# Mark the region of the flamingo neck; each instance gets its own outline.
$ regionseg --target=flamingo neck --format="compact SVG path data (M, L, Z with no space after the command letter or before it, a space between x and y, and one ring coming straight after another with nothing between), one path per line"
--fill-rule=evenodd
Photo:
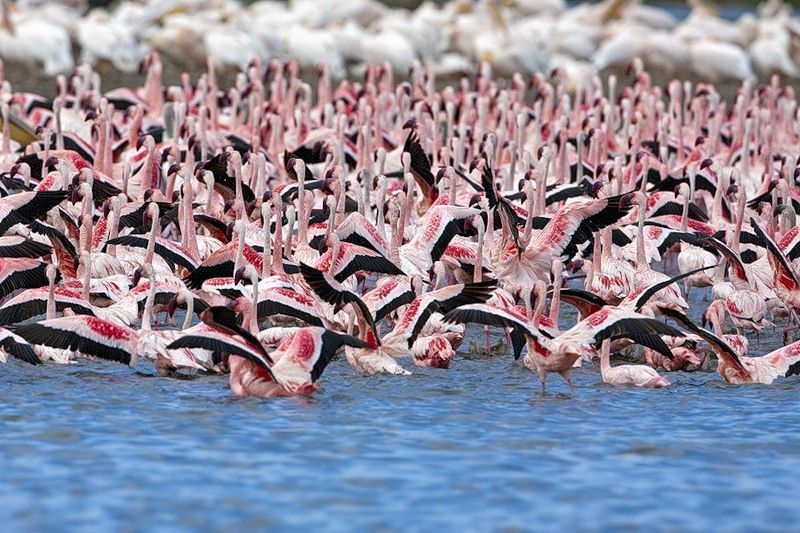
M272 252L273 253L272 260L272 265L278 274L284 274L282 252L283 248L283 241L282 212L279 207L276 211L276 219Z
M585 290L590 291L592 290L593 279L594 271L594 267L592 261L585 261L583 269L586 275L584 283Z
M287 210L287 222L286 235L284 239L284 248L283 252L285 257L289 258L293 257L293 250L292 246L294 241L293 235L297 212L292 205Z
M688 215L690 200L689 196L685 197L682 209L681 222L681 231L686 233L688 226Z
M159 226L159 216L157 215L152 218L150 234L148 239L148 243L145 256L143 263L144 265L152 264L154 256L154 252L157 234Z
M307 226L308 222L306 197L305 192L305 168L303 164L300 169L301 171L298 175L298 208L297 212L298 220L298 245L307 244Z
M265 208L263 212L264 239L262 257L262 277L265 278L271 276L271 259L272 255L271 242L271 234L270 230L271 222L271 209Z
M141 327L142 331L151 331L151 321L152 311L154 304L156 289L155 275L151 275L149 280L150 286L147 298L145 304L142 316Z
M83 299L88 302L90 298L91 274L91 262L88 258L88 255L83 263L84 268L83 279L82 295Z
M383 211L383 207L385 202L386 192L386 186L385 181L379 182L378 197L378 201L376 205L376 216L375 220L377 228L381 236L385 239L386 237L386 220Z
M187 291L186 306L186 315L183 323L181 329L185 330L192 326L191 325L194 313L194 298L193 294L189 291Z
M239 229L237 237L238 237L237 249L235 258L234 267L234 273L238 271L238 269L242 267L245 238L245 231L242 223Z
M546 295L545 291L540 288L537 288L537 301L535 309L532 318L534 325L538 325L540 319L543 315L546 302Z
M747 202L743 188L739 193L739 197L737 199L737 216L734 235L731 248L734 252L738 254L741 235L741 231L744 218L745 204Z
M553 296L551 302L550 312L549 317L553 323L556 331L558 331L560 304L560 291L561 287L560 278L560 274L554 282L553 287Z
M257 309L259 298L259 281L257 276L252 271L250 278L252 290L252 297L248 320L250 332L254 335L257 335L259 331L258 324Z
M600 357L601 375L605 378L607 374L611 369L610 360L610 355L609 350L605 349L601 349Z
M56 318L55 288L54 278L49 278L48 296L46 310L46 319L49 320Z
M478 229L478 243L476 251L475 264L474 262L473 281L476 283L481 281L483 276L482 270L483 266L483 257L484 235L484 229L482 223Z
M639 213L637 231L637 241L636 245L637 251L637 266L639 270L646 270L649 266L646 261L644 239L644 226L646 211L646 206L647 202L645 197L643 195L643 199L639 206Z

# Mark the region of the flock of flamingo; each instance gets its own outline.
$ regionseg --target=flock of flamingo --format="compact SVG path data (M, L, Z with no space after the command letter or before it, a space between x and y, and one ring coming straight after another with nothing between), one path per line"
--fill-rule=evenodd
M324 61L336 76L360 73L366 63L389 63L396 73L405 73L416 60L430 65L438 76L459 76L471 73L476 63L488 61L498 75L509 76L518 71L527 74L559 67L576 85L588 85L596 72L629 64L636 57L641 57L649 68L673 75L693 74L707 80L744 80L775 73L800 79L800 22L782 0L768 0L755 12L742 12L735 21L719 15L710 0L689 0L691 11L683 20L665 8L638 0L604 0L597 2L566 2L562 0L453 0L421 3L415 10L388 7L378 0L246 0L118 0L111 9L99 8L86 12L85 1L0 0L0 58L24 64L40 64L48 75L67 72L77 63L90 63L103 70L109 65L124 71L135 71L142 57L155 50L184 69L202 68L208 56L218 68L244 69L252 57L296 60L301 68L311 68Z
M800 231L794 220L800 197L800 125L794 90L772 82L755 88L744 82L732 102L722 98L712 85L674 81L662 90L636 60L624 84L612 76L572 95L558 76L495 78L485 64L475 79L439 90L432 70L415 65L407 81L396 82L390 65L368 66L364 80L343 80L334 87L328 67L321 65L316 88L298 76L298 63L254 60L229 88L220 87L212 64L196 81L184 74L179 85L162 86L160 56L149 55L144 87L101 92L99 75L86 66L57 79L54 100L2 86L0 163L0 354L34 365L75 362L76 358L104 359L132 366L151 363L159 374L228 373L232 393L239 396L283 396L313 393L327 365L340 353L358 374L409 374L408 365L448 369L465 336L466 323L483 327L487 348L493 331L506 336L510 354L539 376L542 395L549 372L561 375L572 390L571 369L598 360L603 382L616 386L663 387L670 384L665 372L698 370L709 355L725 383L766 383L800 372L800 341L759 356L743 333L783 327L785 340L798 323ZM611 365L610 355L634 344L642 346L644 364ZM689 290L704 307L700 326L690 318ZM561 306L576 307L576 321L565 329ZM179 330L172 325L178 308L186 313Z

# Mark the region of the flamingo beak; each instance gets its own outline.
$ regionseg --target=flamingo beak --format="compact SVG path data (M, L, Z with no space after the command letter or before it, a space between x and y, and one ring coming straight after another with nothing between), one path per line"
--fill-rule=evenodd
M582 259L576 259L572 264L571 271L572 275L578 272L583 268L584 262Z
M234 277L234 284L237 285L241 282L244 277L245 270L243 266L235 272Z
M417 121L415 117L412 117L405 122L403 126L403 129L412 129L416 128L417 124Z
M171 298L168 304L167 311L168 311L168 315L171 319L172 318L176 311L178 306L178 301L176 295L175 297Z
M141 279L142 273L142 272L141 268L137 268L134 273L132 279L133 285L137 287Z

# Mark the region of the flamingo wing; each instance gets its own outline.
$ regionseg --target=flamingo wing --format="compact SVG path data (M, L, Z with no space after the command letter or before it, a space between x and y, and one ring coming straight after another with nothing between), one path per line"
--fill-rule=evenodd
M685 314L673 309L664 309L663 313L674 320L689 331L697 335L707 342L714 350L717 356L723 358L743 376L749 375L749 372L744 367L735 350L722 338L712 332L693 323Z
M436 188L435 178L431 170L431 163L421 144L418 133L412 126L406 139L402 152L408 152L410 155L410 170L415 180L419 186L425 198L432 200L436 199L438 195Z
M309 325L322 327L324 325L314 308L314 300L311 298L299 292L289 289L278 287L268 291L263 299L260 298L257 307L257 315L259 319L275 315L279 315L290 316L301 320Z
M406 278L392 278L383 284L379 284L371 291L366 294L363 299L367 305L372 311L375 322L380 321L397 308L409 304L416 298L416 294L409 283Z
M215 362L221 361L224 354L236 355L244 358L256 364L261 368L275 381L275 377L271 370L270 363L258 350L253 349L250 343L246 343L234 336L226 334L218 329L204 324L200 324L184 331L182 335L165 347L169 350L183 348L198 348L211 351Z
M357 212L352 212L336 229L336 233L341 242L345 242L369 249L384 256L389 255L389 245L376 228L365 216Z
M638 312L655 294L676 282L695 274L708 269L714 268L718 265L711 265L709 266L701 267L678 275L660 282L655 283L645 289L632 293L623 300L620 304L621 306L627 304L633 309Z
M272 359L263 346L254 335L240 325L234 312L226 307L218 306L213 306L204 310L200 315L202 322L214 329L234 337L238 336L243 344L249 346L251 350L258 352L267 362L272 363Z
M321 336L322 340L322 344L317 357L313 362L310 372L312 382L316 382L322 374L324 370L342 346L348 346L356 348L373 348L371 345L353 336L340 333L325 329Z
M0 297L4 297L18 289L29 289L36 288L48 285L48 280L45 272L46 268L46 264L38 259L22 258L0 258ZM60 274L56 277L60 280Z
M527 336L536 339L540 344L544 342L542 338L553 338L510 313L498 308L485 304L470 304L453 309L444 316L443 321L451 323L475 323L492 326L512 329L511 337L515 360L519 359Z
M37 258L49 256L52 251L52 247L36 241L17 236L12 236L8 237L0 237L0 257L29 258Z
M136 342L136 332L130 328L89 315L75 315L14 326L11 331L33 344L39 344L59 349L77 351L85 355L129 365L135 363L137 357Z
M5 302L0 308L0 325L16 324L37 316L45 314L49 289L44 287L24 291ZM58 287L55 291L56 310L62 312L69 307L75 314L94 315L95 313L91 305L83 299L79 293Z
M198 289L202 287L203 282L209 279L223 277L232 277L236 254L236 242L230 242L208 256L199 266L184 277L184 281L189 289Z
M744 280L749 279L743 263L740 256L715 236L711 236L702 234L697 234L698 241L698 245L706 248L710 247L716 250L726 259L727 259L737 278Z
M577 253L577 246L592 238L594 233L616 222L630 210L631 205L623 205L627 195L620 195L601 199L577 202L562 206L550 220L545 227L532 241L529 247L538 250L551 250L553 257L564 256L571 257Z
M35 352L32 346L23 338L6 329L0 328L0 347L18 359L30 364L35 365L41 364L42 362Z
M675 328L657 320L646 317L631 310L619 307L605 307L591 315L557 337L556 341L578 344L592 344L598 349L604 339L614 340L624 338L630 339L636 343L654 350L671 359L673 354L660 336L665 335L680 337L684 334Z
M401 332L406 339L410 348L429 319L434 312L445 314L461 306L470 304L483 303L489 299L496 286L496 280L487 280L482 282L452 285L424 294L412 301L405 313L392 332Z
M560 288L560 295L561 301L573 306L577 309L581 320L597 311L608 304L604 299L591 292L582 289L572 288ZM548 294L553 293L551 288Z
M13 226L20 223L27 224L45 214L68 197L69 191L53 191L23 192L10 196L0 198L0 235L4 234Z
M174 265L182 266L191 272L199 266L183 247L176 243L157 236L155 244L154 252L163 258L174 267ZM148 236L141 234L128 234L130 235L120 236L106 241L105 245L120 245L147 249L148 241Z
M334 278L339 282L343 281L359 271L382 273L392 275L404 275L403 271L383 255L370 249L348 243L341 246L343 256L336 263Z
M370 328L374 334L377 340L378 336L373 317L368 307L359 296L352 292L343 288L336 280L329 275L305 264L301 263L300 267L301 273L304 279L316 294L324 301L332 305L342 306L351 303L357 308L362 318Z
M427 251L433 263L438 261L444 253L447 247L456 235L469 236L474 233L466 229L465 222L481 213L477 209L466 207L443 205L437 205L429 209L420 223L422 231L415 236L411 243L418 248Z
M774 240L765 233L753 217L750 221L753 228L762 245L764 245L770 255L770 261L775 271L775 280L789 290L795 290L800 289L800 281L790 264L786 256Z

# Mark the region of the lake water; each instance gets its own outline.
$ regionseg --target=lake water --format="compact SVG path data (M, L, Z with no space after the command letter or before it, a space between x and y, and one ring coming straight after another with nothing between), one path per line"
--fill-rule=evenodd
M0 368L2 453L0 459L0 522L12 530L145 530L259 528L333 529L502 530L542 529L786 530L797 523L797 473L800 469L800 378L781 379L774 386L728 386L714 373L671 373L672 386L664 391L617 389L602 385L597 365L577 370L574 398L557 376L551 376L546 398L538 395L538 379L509 356L481 359L461 354L449 370L417 369L412 377L358 377L343 359L330 365L322 379L323 389L312 398L270 399L233 399L225 377L202 377L191 380L152 377L144 364L136 371L123 366L85 361L77 365L32 367L12 362ZM753 353L764 353L780 343L780 334L769 335ZM482 330L473 326L471 332L482 339Z

